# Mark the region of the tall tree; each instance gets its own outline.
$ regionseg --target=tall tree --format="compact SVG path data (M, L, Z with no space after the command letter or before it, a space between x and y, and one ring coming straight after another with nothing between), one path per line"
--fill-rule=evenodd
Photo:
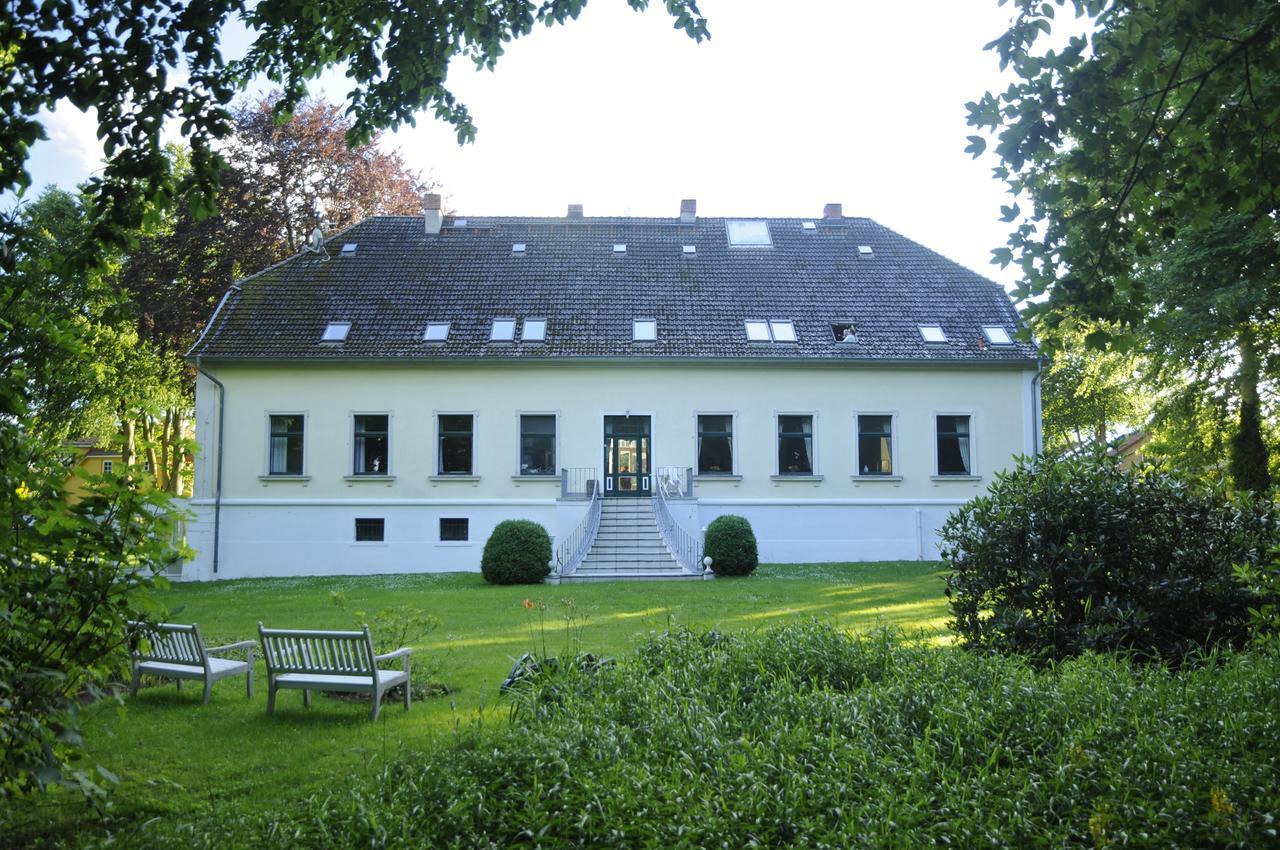
M1094 332L1091 344L1133 346L1144 334L1160 350L1179 331L1178 322L1198 309L1205 293L1224 290L1220 272L1190 260L1215 238L1212 227L1230 220L1239 231L1275 241L1280 191L1280 3L1243 0L1135 0L1118 4L1099 0L1014 0L1015 17L1010 30L989 45L1018 79L1006 90L968 104L970 125L997 133L997 178L1006 182L1016 200L1003 210L1006 221L1017 222L1006 247L993 251L996 262L1017 262L1023 274L1018 295L1031 300L1027 312L1040 328L1074 313L1111 322L1123 333ZM1276 352L1277 338L1265 336L1252 318L1238 315L1229 347L1217 333L1214 342L1240 362L1230 404L1239 411L1232 469L1237 487L1258 488L1266 479L1248 471L1267 468L1267 452L1256 425L1258 383ZM1274 305L1275 276L1258 274L1249 247L1230 257L1232 300ZM1043 46L1064 6L1086 20L1061 50ZM1207 373L1212 355L1185 347L1183 353L1205 359L1191 367ZM987 145L984 136L971 136L969 150L979 156ZM1231 242L1216 241L1219 260L1236 251ZM1174 263L1181 266L1178 279L1166 272ZM1024 217L1019 201L1031 204Z
M1099 351L1089 348L1085 341L1088 335L1098 329L1097 323L1066 321L1051 330L1055 337L1050 341L1055 352L1043 375L1043 426L1046 448L1052 451L1063 451L1088 445L1105 446L1117 430L1137 428L1145 423L1150 413L1149 388L1142 375L1146 362L1138 352Z

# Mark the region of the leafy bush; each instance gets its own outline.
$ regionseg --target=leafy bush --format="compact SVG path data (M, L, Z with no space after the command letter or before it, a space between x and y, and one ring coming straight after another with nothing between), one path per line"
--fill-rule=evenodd
M1094 654L1038 670L1021 659L902 644L886 633L856 638L810 622L746 636L682 631L653 637L615 667L587 672L565 665L516 690L512 722L460 729L437 748L392 757L376 776L351 776L351 785L251 816L215 812L194 823L135 825L116 841L130 847L321 846L416 847L1025 847L1273 847L1280 789L1275 780L1276 741L1280 739L1280 655L1262 653L1222 654L1177 671Z
M1255 596L1255 605L1249 609L1254 639L1260 643L1280 647L1280 544L1271 548L1267 556L1257 563L1248 562L1235 565L1236 576L1251 589Z
M968 647L1058 659L1088 651L1127 651L1142 659L1176 660L1212 644L1238 645L1245 639L1252 593L1233 576L1232 564L1257 564L1276 535L1276 511L1269 502L1244 496L1231 500L1223 492L1193 485L1151 465L1125 471L1112 458L1021 458L1014 469L997 475L987 495L974 499L950 517L942 528L942 556L951 570L946 582L954 628Z
M750 524L744 517L727 514L718 517L709 524L705 533L704 548L705 555L712 558L712 570L719 576L745 576L754 571L758 565L758 551L757 542Z
M529 584L540 583L550 573L551 545L549 536L542 526L530 520L506 520L497 525L484 546L481 563L482 573L486 581L496 584Z

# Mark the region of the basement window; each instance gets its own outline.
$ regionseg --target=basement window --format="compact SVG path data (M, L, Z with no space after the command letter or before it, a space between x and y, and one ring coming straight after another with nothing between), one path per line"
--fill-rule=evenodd
M650 319L637 319L633 321L633 341L656 341L656 320Z
M503 341L508 342L514 340L515 323L515 319L495 319L493 322L489 339L491 341Z
M527 318L523 320L521 340L525 342L545 342L547 321L541 318Z
M469 518L439 518L439 541L444 542L461 542L469 540Z
M993 345L1013 345L1013 339L1004 326L984 326L983 331L988 341Z
M383 542L385 538L385 518L355 518L355 542Z
M735 246L772 246L767 222L756 220L729 220L727 225L729 244Z
M928 343L947 343L947 338L941 326L935 325L920 325L918 328L923 340Z
M322 342L331 343L339 343L344 342L348 335L351 326L351 322L332 322L327 325L322 337Z
M429 322L424 330L423 340L429 342L443 342L447 340L450 328L450 322Z

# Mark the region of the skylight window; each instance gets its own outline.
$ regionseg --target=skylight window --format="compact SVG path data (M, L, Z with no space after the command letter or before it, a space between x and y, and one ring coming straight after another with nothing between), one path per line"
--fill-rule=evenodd
M467 218L455 218L452 225L455 228L463 228L467 227L468 223Z
M514 338L515 324L515 319L495 319L491 328L490 341L512 341Z
M745 323L747 337L749 342L796 342L796 335L793 322L789 320L753 320L747 319Z
M988 341L993 345L1012 345L1014 341L1004 326L984 326L983 331Z
M860 245L858 248L859 254L865 256L873 255L873 247L866 245Z
M526 318L523 322L522 329L522 341L529 342L540 342L545 341L547 320L541 318L533 319Z
M339 343L345 341L351 326L351 322L332 322L327 325L322 337L322 342L328 342Z
M729 243L735 246L771 246L771 241L767 221L739 220L729 220L727 224Z
M687 256L690 255L695 255L697 250L695 245L682 245L682 253Z
M341 256L347 256L354 255L357 249L357 243L345 243L341 249Z
M656 341L656 320L650 319L635 319L633 322L633 341Z
M625 243L613 243L613 254L622 254L626 253L627 247Z
M812 221L803 221L802 224L802 229L806 231L816 231L816 223Z
M526 250L526 243L521 242L517 243L513 243L512 248L512 254L524 254Z
M937 325L919 325L919 332L926 343L943 343L947 342L947 338L941 327Z
M442 342L447 340L450 327L450 322L429 322L424 332L423 340L429 342Z

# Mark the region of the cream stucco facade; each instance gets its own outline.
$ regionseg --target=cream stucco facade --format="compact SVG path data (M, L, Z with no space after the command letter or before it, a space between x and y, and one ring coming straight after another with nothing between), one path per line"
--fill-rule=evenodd
M392 364L383 363L255 365L205 362L199 366L226 388L222 396L208 376L198 378L196 418L199 445L190 543L199 553L183 573L188 579L477 570L484 541L497 521L519 517L540 521L555 537L569 533L582 518L584 502L561 500L559 477L536 479L519 476L520 416L552 413L556 418L556 468L603 468L603 417L622 414L650 416L653 467L696 467L697 415L729 413L732 417L733 476L699 478L679 520L694 532L722 513L743 514L754 524L764 561L790 562L936 558L936 531L951 510L984 490L994 473L1037 448L1039 415L1036 371L1025 364L896 365L669 361L660 362ZM857 476L856 415L892 415L893 476ZM386 475L352 476L353 416L385 413L390 426ZM471 476L438 475L438 414L472 415L474 466ZM271 414L301 414L304 424L302 475L268 475L268 425ZM778 415L812 415L812 475L778 474ZM937 476L935 416L970 416L969 476ZM354 542L353 522L362 516L385 519L384 542ZM444 543L438 538L440 518L467 518L469 540Z

